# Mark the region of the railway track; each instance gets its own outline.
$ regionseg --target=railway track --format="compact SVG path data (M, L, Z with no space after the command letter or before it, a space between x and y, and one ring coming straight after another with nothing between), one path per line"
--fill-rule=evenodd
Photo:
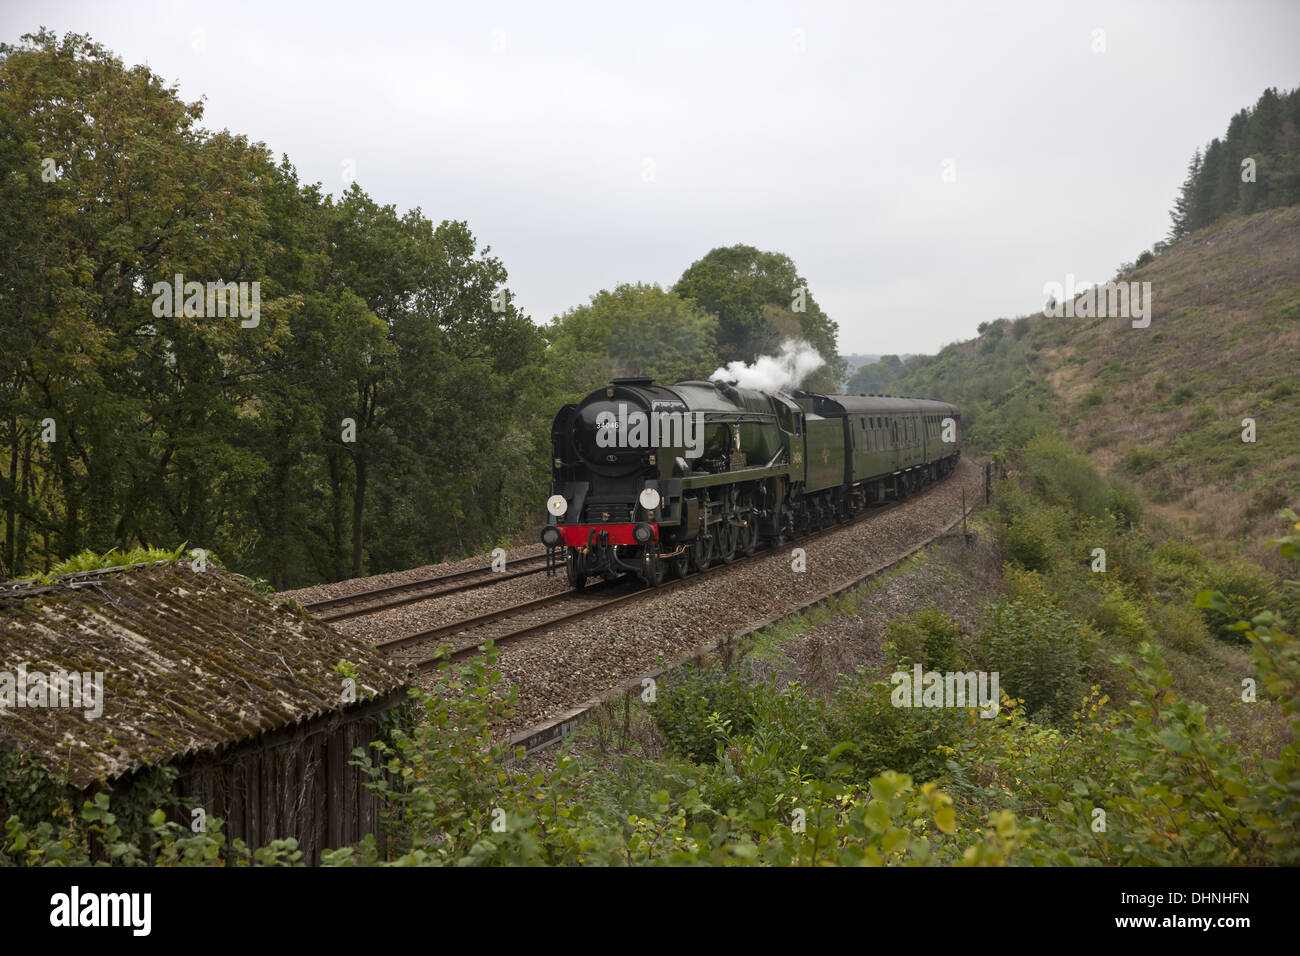
M496 571L490 567L476 568L380 587L372 588L335 598L304 604L303 609L323 621L334 622L371 614L431 599L495 584L503 581L539 573L545 570L545 554L515 560L514 570Z
M506 743L510 749L522 748L527 755L558 743L578 729L597 708L609 701L643 693L647 680L658 680L666 673L687 663L704 659L718 650L759 632L774 624L806 612L862 585L870 579L899 565L913 555L953 532L976 509L973 505L963 507L962 512L926 538L903 551L795 606L724 636L704 646L696 647L672 662L627 680L555 716L512 734Z
M719 562L702 571L696 571L682 579L671 579L657 587L627 585L626 579L558 593L377 643L376 647L391 653L436 642L436 651L394 654L415 666L422 672L437 668L443 661L460 661L479 652L489 639L498 647L565 624L572 623L616 607L627 606L676 589L686 588L710 575L767 557L773 547L768 546L748 555L739 555L731 562ZM854 518L800 536L778 547L800 546L883 514L910 501L914 495L863 512Z

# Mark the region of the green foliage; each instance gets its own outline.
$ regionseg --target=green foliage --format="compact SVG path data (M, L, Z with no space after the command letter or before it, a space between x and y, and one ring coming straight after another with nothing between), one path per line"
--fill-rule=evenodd
M57 823L45 821L27 828L16 814L7 819L0 847L0 863L30 866L260 866L284 866L301 865L302 854L295 839L277 840L251 853L241 839L227 845L220 818L208 817L204 832L194 833L174 822L168 822L162 809L154 811L137 834L125 833L108 795L100 792L83 803L79 813Z
M1108 487L1106 510L1120 528L1137 524L1142 521L1143 509L1140 498L1135 488L1121 480L1111 479Z
M763 252L749 245L715 248L687 268L671 291L717 317L717 350L723 363L739 359L751 363L758 355L775 353L783 340L794 338L809 342L827 363L803 383L803 388L835 392L844 379L846 366L836 347L837 324L824 313L808 290L808 285L789 256L773 252ZM802 289L802 302L797 302Z
M1194 609L1178 604L1157 603L1152 610L1151 622L1158 644L1201 657L1205 656L1210 635L1204 620Z
M894 706L891 696L895 687L888 681L875 679L862 668L852 677L842 676L828 715L830 739L853 745L841 757L852 769L851 777L861 780L889 768L904 768L917 779L935 780L943 773L949 753L967 719L966 714L942 708L906 708Z
M977 637L975 653L982 669L999 672L1001 688L1009 695L1023 701L1030 716L1050 722L1063 722L1079 705L1085 690L1085 668L1099 649L1099 636L1091 627L1048 601L1026 597L1000 599L986 608L984 625Z
M1253 619L1257 614L1274 605L1278 596L1273 582L1269 576L1260 570L1243 563L1235 562L1212 566L1200 583L1204 590L1216 592L1221 596L1221 603L1210 604L1198 599L1197 603L1206 625L1214 636L1230 643L1246 644L1246 638L1242 630L1236 627L1237 621Z
M1155 580L1159 587L1176 596L1190 599L1201 586L1210 564L1202 553L1188 542L1173 538L1166 538L1157 545L1152 554L1152 567Z
M752 731L754 723L751 711L748 685L739 673L728 671L717 665L703 667L691 665L681 669L660 689L653 710L656 724L673 751L697 762L706 763L716 760L718 745L729 734L745 735Z
M184 544L172 551L147 545L126 550L114 549L101 554L88 549L53 565L47 573L36 576L36 580L46 583L61 575L79 572L127 566L137 564L179 560L187 553ZM207 560L220 567L220 562L215 555L207 555Z
M1281 760L1269 760L1263 785L1249 779L1237 748L1227 743L1227 729L1208 724L1204 705L1179 698L1169 690L1172 678L1156 648L1144 643L1139 649L1145 668L1130 666L1136 678L1132 686L1137 695L1122 727L1112 735L1117 771L1114 778L1090 792L1097 804L1108 808L1112 818L1099 848L1104 861L1118 863L1210 865L1296 862L1300 854L1293 838L1300 819L1300 804L1293 793L1286 793L1287 783L1300 781L1300 765L1294 743L1285 749ZM1294 698L1295 660L1291 660L1287 679Z
M1233 116L1223 139L1214 138L1204 150L1196 150L1189 165L1187 175L1171 214L1170 241L1175 241L1190 233L1225 218L1300 202L1300 153L1294 133L1296 118L1300 113L1300 89L1280 93L1273 87L1263 92L1253 108L1243 109ZM1254 181L1244 181L1241 163L1246 156L1253 160L1255 168Z
M664 383L705 378L720 365L715 348L718 320L694 304L656 285L625 284L592 296L589 304L570 309L548 330L554 362L558 363L564 376L579 395L615 377L643 375Z
M877 360L860 366L853 372L844 388L846 394L858 394L887 393L902 367L901 359L896 355L883 355Z
M292 166L242 137L202 129L202 103L188 103L147 67L130 67L87 37L42 31L0 48L0 141L9 174L0 183L0 227L11 247L0 315L0 501L5 516L0 578L50 570L56 556L131 550L145 542L181 538L226 556L232 567L281 587L381 568L412 567L521 529L547 473L549 420L559 400L559 378L543 361L545 338L512 301L504 267L462 222L441 222L374 203L356 183L336 199L299 180ZM238 316L155 315L153 284L178 275L189 281L253 281L260 286L260 319L246 328ZM43 175L46 156L57 160L53 178ZM56 430L55 441L42 440L47 418Z
M1009 815L997 816L989 830L957 837L951 799L930 783L917 788L909 776L887 771L857 787L843 781L845 747L828 748L820 709L796 686L759 682L754 698L734 711L751 715L743 735L718 710L709 711L702 721L712 738L715 762L704 766L624 762L608 777L598 774L579 786L577 761L562 753L553 772L531 774L509 764L510 754L494 738L490 727L510 711L510 698L496 690L495 650L489 648L487 657L446 673L452 684L445 698L416 694L429 719L408 736L396 733L393 744L378 745L383 767L371 767L372 783L393 810L390 831L400 835L386 853L372 840L324 854L325 865L840 865L929 864L948 861L993 865L1006 864L1026 835ZM733 693L727 681L707 670L682 676L694 691ZM659 716L684 703L665 685L654 708Z
M1072 529L1073 521L1069 511L1062 507L1033 504L1026 492L1010 484L1005 484L1000 488L999 509L1000 521L999 532L1004 554L1014 564L1027 570L1047 571L1063 558L1062 545Z
M1121 589L1112 587L1106 591L1092 618L1092 623L1102 629L1120 637L1123 643L1132 646L1150 640L1155 634L1141 606L1137 602L1126 597Z
M1049 504L1070 508L1087 517L1102 518L1107 516L1113 499L1106 481L1100 476L1087 458L1077 452L1059 435L1041 432L1028 442L1018 457L1023 473L1027 476L1031 492Z
M960 631L958 624L936 607L932 606L907 616L893 619L888 625L884 637L886 656L892 666L905 670L918 662L926 670L946 671L958 669L961 655L959 647Z
M1130 474L1139 475L1157 466L1159 462L1159 456L1154 452L1148 449L1133 447L1126 455L1122 464L1123 469Z

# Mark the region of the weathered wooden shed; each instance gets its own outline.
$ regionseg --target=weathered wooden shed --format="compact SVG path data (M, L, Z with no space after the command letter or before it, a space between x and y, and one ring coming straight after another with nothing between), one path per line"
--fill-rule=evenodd
M64 777L77 791L124 790L143 769L170 763L178 769L177 794L224 821L227 835L257 848L275 839L296 837L307 861L318 862L321 850L346 845L379 830L379 808L362 771L351 765L352 752L380 736L382 715L405 700L412 676L380 653L300 611L260 595L244 581L211 566L200 572L185 561L64 576L53 583L0 587L0 674L102 673L102 715L69 706L5 706L0 698L0 741Z

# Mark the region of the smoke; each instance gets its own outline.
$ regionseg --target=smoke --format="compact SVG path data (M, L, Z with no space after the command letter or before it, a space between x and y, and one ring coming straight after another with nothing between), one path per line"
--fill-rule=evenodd
M825 360L811 345L801 340L788 339L782 342L778 355L772 356L764 355L757 358L752 365L739 361L730 362L710 375L710 381L729 382L742 387L771 391L786 390L798 387L807 376L825 364Z

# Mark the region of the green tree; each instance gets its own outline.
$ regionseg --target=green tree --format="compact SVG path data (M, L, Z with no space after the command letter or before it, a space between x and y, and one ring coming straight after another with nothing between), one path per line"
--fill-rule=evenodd
M666 383L708 376L718 365L715 343L718 323L716 317L659 285L625 284L594 294L589 303L568 310L547 329L552 351L566 386L577 396L613 378L623 376L644 375Z
M850 377L845 389L847 394L871 393L875 392L880 393L887 392L890 385L902 370L902 362L898 355L883 355L876 361L858 367Z
M160 514L181 537L202 536L217 522L222 506L209 475L254 467L240 448L256 371L287 337L274 283L264 283L259 326L244 329L238 316L214 321L153 307L152 285L182 273L188 280L265 281L265 217L256 196L272 170L265 150L229 133L205 134L196 129L202 105L184 103L146 67L129 68L87 37L42 32L0 49L0 123L23 147L5 146L21 163L6 179L5 216L22 221L20 250L4 259L3 284L15 294L0 297L7 359L0 420L6 422L11 482L4 491L7 528L19 514L36 525L62 554L137 540ZM25 565L14 534L5 543L14 569ZM37 423L52 420L52 442Z
M751 362L760 355L775 353L783 340L796 334L815 348L827 363L804 383L805 387L833 391L844 378L846 367L836 348L838 325L824 313L811 294L807 284L788 255L764 251L745 245L715 248L688 268L671 290L718 317L718 355L723 362L738 360Z

